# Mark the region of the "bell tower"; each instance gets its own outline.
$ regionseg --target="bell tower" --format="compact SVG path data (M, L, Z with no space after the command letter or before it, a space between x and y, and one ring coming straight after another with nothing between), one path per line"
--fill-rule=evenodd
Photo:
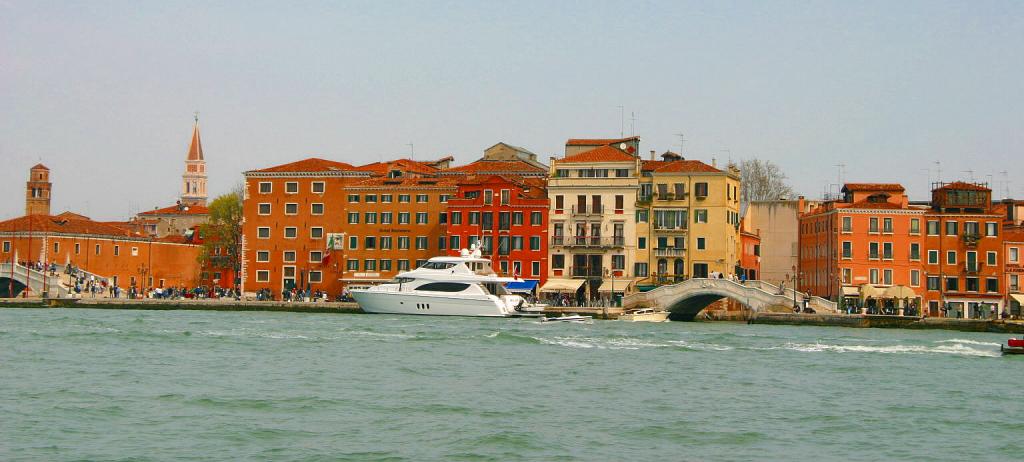
M30 178L26 185L26 215L49 215L51 202L51 189L52 185L49 179L49 169L41 163L34 166L30 169Z
M188 206L199 205L205 206L207 202L207 193L206 189L207 179L205 168L205 162L200 139L200 132L198 120L199 114L197 111L194 116L195 121L191 140L185 164L185 171L182 177L183 181L182 186L181 203Z

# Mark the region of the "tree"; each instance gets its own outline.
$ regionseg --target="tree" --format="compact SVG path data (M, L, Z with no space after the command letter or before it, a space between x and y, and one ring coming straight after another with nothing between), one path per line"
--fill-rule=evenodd
M770 161L765 161L758 159L746 159L741 161L740 167L741 173L741 198L744 203L762 200L774 200L791 197L794 193L792 187L786 182L787 176L783 173L778 165Z
M205 268L230 268L236 276L240 267L240 254L242 207L242 190L237 187L234 191L217 197L209 206L209 221L201 226L202 248L199 258L201 265Z

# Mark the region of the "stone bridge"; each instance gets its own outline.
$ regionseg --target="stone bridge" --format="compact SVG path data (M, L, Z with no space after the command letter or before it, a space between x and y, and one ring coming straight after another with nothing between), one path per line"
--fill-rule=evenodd
M0 264L0 297L18 297L27 287L31 296L42 296L44 288L49 292L48 296L52 298L59 297L66 297L68 293L67 289L62 285L59 277L51 277L42 272L30 269L22 265L5 262Z
M792 309L794 296L801 307L805 298L809 307L820 313L835 313L837 308L836 303L817 296L808 297L805 293L796 292L791 288L781 289L777 286L761 281L753 281L739 282L726 279L712 279L694 278L677 284L662 286L647 292L633 294L624 298L623 307L627 309L642 307L658 308L670 311L672 320L693 320L698 313L717 300L728 298L736 301L755 312L769 311L773 309Z

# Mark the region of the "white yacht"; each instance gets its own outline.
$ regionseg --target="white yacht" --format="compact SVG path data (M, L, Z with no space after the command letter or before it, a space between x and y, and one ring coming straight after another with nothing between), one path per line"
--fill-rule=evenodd
M470 249L463 249L458 257L433 257L417 269L398 274L393 281L363 289L355 289L350 292L362 310L368 313L464 316L512 317L542 316L542 307L532 305L519 295L508 292L505 288L505 284L519 279L498 276L492 269L490 260L481 257L479 248L475 246Z

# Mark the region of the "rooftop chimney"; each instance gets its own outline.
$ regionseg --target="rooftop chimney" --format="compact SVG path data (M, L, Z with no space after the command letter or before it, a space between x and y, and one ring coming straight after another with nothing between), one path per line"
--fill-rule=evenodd
M651 150L650 153L650 160L652 161L656 160L656 152L655 150Z

